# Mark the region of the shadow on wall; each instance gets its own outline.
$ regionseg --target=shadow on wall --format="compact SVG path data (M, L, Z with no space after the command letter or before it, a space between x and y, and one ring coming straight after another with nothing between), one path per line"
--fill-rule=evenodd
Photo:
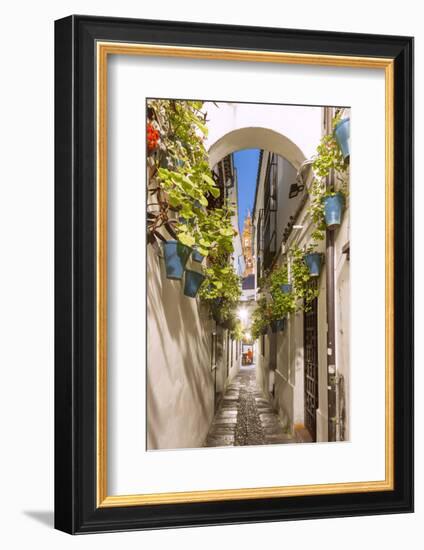
M147 431L149 449L190 447L201 446L206 436L213 414L213 379L210 367L210 352L211 324L206 309L200 306L196 300L183 295L183 282L167 279L163 261L153 247L149 245L147 255Z
M290 355L286 348L286 365L281 364L281 358L276 368L280 374L276 373L275 378L275 393L273 401L273 406L277 412L284 429L288 432L293 433L293 426L297 423L303 423L303 412L304 402L303 389L304 364L303 341L295 338L296 332L292 333L290 346L291 348ZM289 338L286 333L285 338Z

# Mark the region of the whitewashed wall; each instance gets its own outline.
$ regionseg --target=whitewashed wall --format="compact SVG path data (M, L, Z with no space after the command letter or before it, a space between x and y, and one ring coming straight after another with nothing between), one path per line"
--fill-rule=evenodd
M289 316L285 330L277 335L277 369L275 377L275 392L273 403L284 426L292 433L296 425L304 424L304 409L303 313L298 312ZM345 431L345 440L349 439L349 380L350 362L349 358L350 324L350 283L349 262L346 255L342 251L343 246L349 241L349 208L344 213L342 224L336 233L335 245L336 285L336 347L338 372L343 376L345 405L347 420ZM324 262L319 279L320 294L318 298L318 382L317 441L328 441L327 390L327 353L326 286L326 267ZM285 249L287 250L294 244L302 247L310 242L312 228L307 216L308 201L297 218L296 223L302 226L302 230L294 230L290 236ZM270 337L266 336L266 357L261 356L257 375L258 383L265 395L270 398L268 387L270 364L269 350L270 346ZM322 241L317 251L325 253L325 241Z
M208 309L200 306L198 300L183 295L183 282L166 279L163 260L157 254L152 246L148 246L147 256L148 262L147 293L147 430L147 445L149 449L195 447L203 445L214 413L214 376L211 363L211 342L214 323L209 317Z
M336 355L338 372L343 378L340 387L342 406L344 402L346 420L344 437L348 441L350 434L350 393L349 393L351 373L350 364L350 298L351 294L350 277L350 261L346 253L342 251L344 245L349 242L349 233L350 217L345 215L336 240L335 247L336 260L335 261L336 272L335 276L336 286L336 313L335 317L336 327Z

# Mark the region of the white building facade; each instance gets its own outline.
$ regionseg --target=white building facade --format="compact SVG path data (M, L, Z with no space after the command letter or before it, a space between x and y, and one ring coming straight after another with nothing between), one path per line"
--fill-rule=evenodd
M331 346L336 353L330 367L328 359L330 352L327 336L328 266L325 262L315 283L319 291L318 297L314 300L310 311L289 314L282 331L272 333L271 328L259 338L257 357L257 382L278 413L285 429L297 441L329 441L328 392L330 375L334 374L337 412L334 421L337 425L337 439L349 440L349 313L350 309L349 272L350 249L349 230L349 205L347 200L341 225L334 233L334 248L335 266L333 274L335 299L335 343ZM288 161L270 152L262 152L259 169L254 212L256 280L260 295L260 279L271 269L287 263L290 274L290 251L294 246L305 249L311 244L314 227L309 213L310 199L307 191L313 176L310 166L306 163L300 175ZM326 257L326 240L319 242L317 251ZM326 110L322 109L320 127L323 134L329 130L324 126ZM296 187L302 190L296 194Z

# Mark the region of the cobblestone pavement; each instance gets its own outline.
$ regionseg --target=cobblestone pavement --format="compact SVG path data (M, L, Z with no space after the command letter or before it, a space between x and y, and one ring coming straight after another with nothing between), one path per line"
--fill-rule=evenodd
M277 415L267 400L263 397L256 384L254 367L241 367L240 371L228 387L223 397L210 429L204 446L209 447L254 445L279 444L294 442L291 436L284 433Z

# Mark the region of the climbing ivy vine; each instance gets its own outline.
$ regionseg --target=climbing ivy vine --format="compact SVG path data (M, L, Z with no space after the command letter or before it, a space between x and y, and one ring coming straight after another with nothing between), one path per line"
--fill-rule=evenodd
M149 198L147 219L149 243L158 240L166 240L165 232L185 245L194 248L207 259L204 271L206 278L198 295L213 309L218 303L225 318L234 307L240 296L240 282L229 260L233 250L233 238L236 234L231 219L235 212L234 206L225 201L209 167L207 152L203 143L207 135L206 116L201 101L152 100L148 101L147 142L148 168L150 172L148 187Z
M316 242L324 239L326 227L324 217L324 206L323 201L325 197L333 196L337 193L341 193L345 199L347 198L348 166L344 160L343 155L333 134L328 134L323 136L317 148L317 153L313 160L312 167L314 173L314 177L309 191L310 199L310 205L308 210L315 227L311 238ZM332 186L327 186L327 178L332 171L334 175L334 182ZM333 128L340 120L340 115L337 115L333 120Z
M270 323L272 319L272 313L270 305L266 298L263 295L257 302L256 308L253 310L252 315L251 333L253 340L258 339L260 335L266 332Z

